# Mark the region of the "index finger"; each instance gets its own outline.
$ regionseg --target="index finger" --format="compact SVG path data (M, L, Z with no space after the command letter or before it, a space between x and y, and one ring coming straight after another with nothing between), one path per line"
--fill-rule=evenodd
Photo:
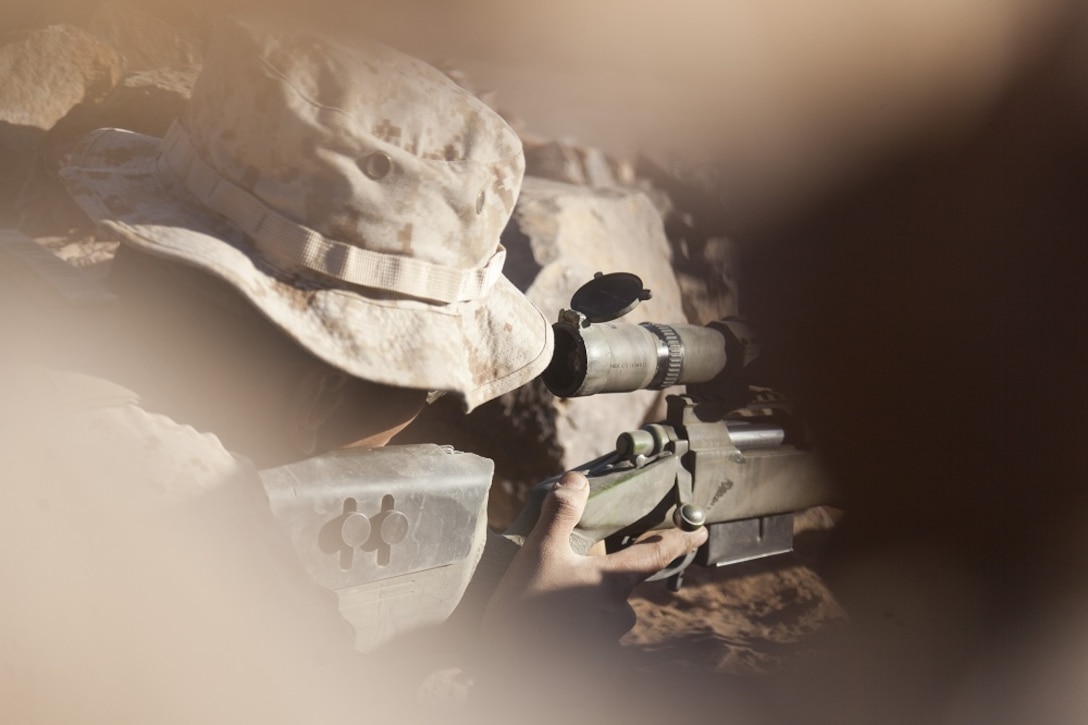
M664 569L674 560L694 551L707 540L708 533L704 526L692 532L686 532L679 529L670 529L654 532L650 535L640 539L627 548L604 557L603 563L605 571L613 574L628 575L640 581Z

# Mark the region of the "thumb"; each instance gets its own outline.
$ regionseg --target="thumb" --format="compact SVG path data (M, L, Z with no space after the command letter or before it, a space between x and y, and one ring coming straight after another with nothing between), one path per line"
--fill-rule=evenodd
M571 534L579 521L587 503L589 494L588 481L582 473L568 472L561 477L547 494L542 504L539 519L527 540L527 544L545 548L561 544L568 547Z

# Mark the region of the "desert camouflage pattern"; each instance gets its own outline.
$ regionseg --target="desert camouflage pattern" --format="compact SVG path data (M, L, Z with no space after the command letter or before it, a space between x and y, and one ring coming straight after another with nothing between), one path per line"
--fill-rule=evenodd
M216 33L187 110L162 140L113 129L97 130L86 137L61 174L71 194L90 215L125 242L152 253L199 267L226 280L297 342L322 359L352 375L383 384L459 393L469 409L532 379L548 364L552 346L548 321L500 274L505 252L497 241L514 208L524 169L520 140L498 115L432 67L378 44L339 42L304 32L285 32L250 24L230 23Z

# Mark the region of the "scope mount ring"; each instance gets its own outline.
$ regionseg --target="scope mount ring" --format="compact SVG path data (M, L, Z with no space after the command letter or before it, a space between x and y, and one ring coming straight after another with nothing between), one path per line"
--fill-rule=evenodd
M608 322L619 318L631 311L641 302L652 297L651 291L643 287L642 279L633 273L619 272L604 274L598 271L592 280L582 285L571 297L571 308L585 316L590 323Z

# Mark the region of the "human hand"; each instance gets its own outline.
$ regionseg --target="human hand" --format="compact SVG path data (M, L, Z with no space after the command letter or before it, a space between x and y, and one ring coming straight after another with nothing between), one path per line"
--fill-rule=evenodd
M501 645L514 648L544 643L568 649L613 644L635 624L635 614L627 600L635 586L679 557L692 551L706 541L706 529L689 532L674 529L647 532L628 548L605 556L586 556L575 553L570 546L570 536L581 517L589 497L588 481L583 474L566 473L545 497L538 522L515 557L491 598L485 616L486 633Z

